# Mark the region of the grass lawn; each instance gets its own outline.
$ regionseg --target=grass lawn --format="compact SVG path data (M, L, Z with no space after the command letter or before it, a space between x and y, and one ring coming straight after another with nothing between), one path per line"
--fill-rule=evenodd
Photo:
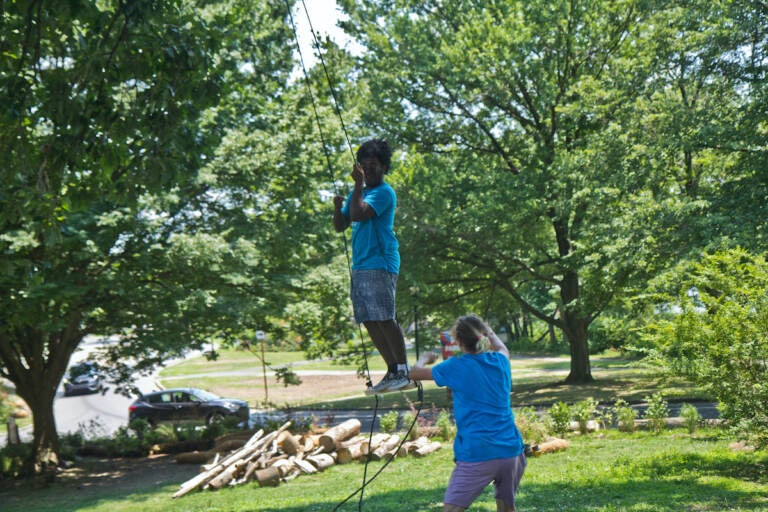
M518 496L518 508L521 512L542 511L590 511L599 512L768 511L768 452L735 452L728 448L729 438L717 430L708 429L692 435L679 428L657 435L647 432L625 434L614 431L582 437L575 435L569 438L572 446L565 451L530 459ZM111 470L95 477L62 477L48 487L31 490L22 488L0 491L0 502L4 512L35 512L212 511L245 511L290 512L330 511L362 484L364 466L357 463L333 466L320 474L300 477L274 488L260 488L254 483L215 491L198 491L176 500L170 498L181 483L196 473L196 467L177 466L171 460L149 472L145 461L135 461L134 472L122 467L123 475L113 474L124 462L104 461ZM374 512L440 511L444 489L453 466L451 447L447 445L441 450L423 458L396 459L366 488L361 510ZM490 486L474 504L470 511L496 511ZM358 510L359 494L338 509L342 511ZM383 464L373 461L368 468L369 479Z
M265 358L276 366L288 365L301 374L302 385L285 387L272 376L268 376L266 390L259 360L251 352L234 350L221 350L217 361L209 361L201 357L184 361L163 370L159 376L165 387L186 386L202 387L224 396L232 396L244 399L253 407L261 406L266 402L282 408L300 408L334 410L355 409L372 409L376 403L372 398L363 394L365 380L357 376L355 366L327 360L317 361L304 361L301 352L268 352ZM667 400L705 400L709 398L703 391L682 379L662 375L658 369L639 362L620 357L616 352L591 356L592 372L597 382L590 385L571 386L562 384L569 371L570 360L568 356L537 356L513 355L511 360L513 376L513 406L544 406L560 400L571 403L591 397L603 403L612 403L620 398L630 402L638 402L655 392L662 390ZM446 391L427 381L424 385L424 403L440 408L450 407ZM379 408L408 408L407 400L416 401L416 390L403 393L384 394L379 401ZM375 383L385 369L382 359L375 353L368 357L372 379ZM415 360L415 353L409 353L409 360ZM314 372L330 372L324 375L313 375Z

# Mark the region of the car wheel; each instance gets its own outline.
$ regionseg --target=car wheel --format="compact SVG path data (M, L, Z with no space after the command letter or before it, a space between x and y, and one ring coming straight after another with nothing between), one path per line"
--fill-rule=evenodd
M222 414L218 413L213 413L208 416L206 420L206 424L209 425L217 423L221 423L224 419Z

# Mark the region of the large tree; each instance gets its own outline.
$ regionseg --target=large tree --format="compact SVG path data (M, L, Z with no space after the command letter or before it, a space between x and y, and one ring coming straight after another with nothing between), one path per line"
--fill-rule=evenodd
M285 2L91 1L54 2L40 1L2 3L0 51L0 181L0 376L9 379L32 410L34 425L34 461L39 472L56 462L57 436L52 410L54 396L72 353L87 334L120 334L120 341L110 349L117 383L130 388L132 371L146 371L166 357L219 336L240 335L279 305L266 282L296 254L279 230L291 231L287 217L299 200L289 200L285 182L259 178L260 173L286 165L284 150L270 135L284 125L265 115L274 109L293 68ZM242 139L241 127L252 137L244 144L231 143ZM287 221L264 229L264 219ZM237 148L239 160L227 157L228 148ZM247 161L246 169L230 165Z
M429 284L439 297L502 292L530 314L562 331L572 353L568 383L593 381L589 359L588 328L599 314L639 288L674 258L705 243L700 230L679 230L701 214L700 189L723 175L725 157L695 145L696 135L711 133L720 123L709 122L703 113L717 104L722 123L730 123L737 108L733 83L715 79L714 56L697 53L696 45L722 36L730 14L690 2L685 8L664 2L610 1L504 1L490 2L342 2L352 17L346 28L363 42L361 83L370 91L370 110L362 121L376 127L407 147L411 165L401 185L400 217L405 275ZM721 52L735 51L735 47L710 47Z

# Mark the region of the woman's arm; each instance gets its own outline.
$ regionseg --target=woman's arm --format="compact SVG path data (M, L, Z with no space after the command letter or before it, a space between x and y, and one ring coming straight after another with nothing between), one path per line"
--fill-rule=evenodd
M488 338L491 344L491 350L498 352L505 354L508 359L510 354L506 346L500 339L492 329L486 324L486 332L484 333Z
M424 352L419 358L413 368L410 369L409 376L409 379L419 381L426 380L434 380L432 373L432 369L425 367L425 365L434 363L438 357L436 353L432 352Z

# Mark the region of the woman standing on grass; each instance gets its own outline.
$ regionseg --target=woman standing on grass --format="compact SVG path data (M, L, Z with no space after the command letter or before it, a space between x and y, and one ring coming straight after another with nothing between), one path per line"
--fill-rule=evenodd
M511 384L511 371L508 349L488 325L477 315L471 314L457 319L451 331L452 338L459 343L462 353L459 357L452 357L429 369L423 366L435 362L439 356L432 352L424 353L409 373L412 380L434 380L438 386L447 386L452 392L457 433L454 442L454 458L456 465L452 473L444 499L443 512L460 512L466 510L489 483L494 482L497 512L515 512L515 495L526 466L522 438L515 424L510 402Z

